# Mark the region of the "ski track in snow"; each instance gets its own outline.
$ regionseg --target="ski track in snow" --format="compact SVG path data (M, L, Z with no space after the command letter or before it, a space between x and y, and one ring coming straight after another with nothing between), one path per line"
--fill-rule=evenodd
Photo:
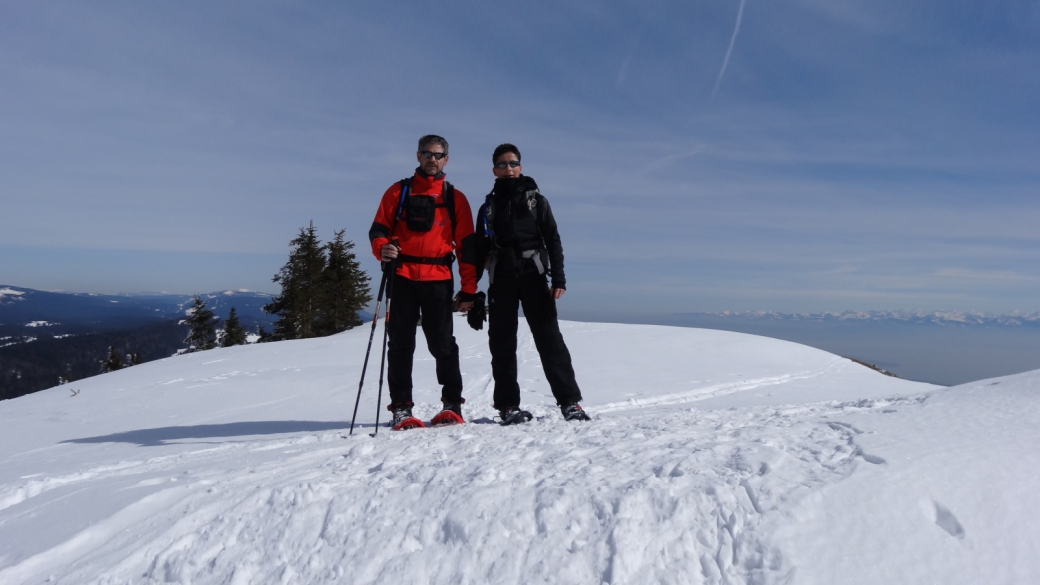
M823 376L845 367L850 362L843 358L836 358L824 368L797 373L735 382L717 384L679 393L663 394L647 398L634 398L621 402L610 403L598 406L596 412L610 412L651 406L683 404L720 396L737 393L764 387L784 384L797 380L806 380Z
M145 485L167 485L63 543L0 572L0 582L21 582L59 567L68 583L442 582L461 583L783 583L792 569L774 546L755 532L763 516L820 484L849 475L867 457L854 444L852 430L826 420L832 414L885 408L891 401L865 401L861 403L701 412L692 409L667 416L597 417L593 424L565 424L550 408L534 408L536 420L525 426L506 428L477 422L457 427L344 438L337 432L241 443L91 469L66 476L30 479L3 499L9 506L53 488L110 476L173 474L176 480L144 480ZM270 451L275 456L258 464L251 454ZM475 456L485 463L476 467L465 462Z

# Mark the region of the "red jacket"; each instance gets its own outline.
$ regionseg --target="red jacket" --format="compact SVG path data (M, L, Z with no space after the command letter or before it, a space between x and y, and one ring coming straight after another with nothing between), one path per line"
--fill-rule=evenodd
M433 228L426 232L416 232L409 229L405 220L395 221L401 190L401 183L397 182L387 189L382 198L369 233L372 250L377 259L381 259L381 249L394 237L398 238L401 254L425 258L440 258L452 252L457 256L462 293L475 294L477 289L475 258L476 254L472 212L468 201L461 191L454 190L456 225L453 235L450 215L445 207L436 207ZM405 262L399 265L396 274L415 281L439 281L453 279L450 266L422 264ZM444 173L432 178L417 170L412 179L409 194L434 196L436 204L443 205Z

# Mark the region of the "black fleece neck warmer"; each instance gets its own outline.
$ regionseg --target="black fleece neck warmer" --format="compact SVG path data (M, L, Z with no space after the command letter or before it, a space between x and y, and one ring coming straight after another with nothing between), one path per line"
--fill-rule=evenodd
M497 178L494 185L494 192L497 196L509 198L516 195L525 193L527 191L537 189L537 185L533 179L522 174L519 178Z

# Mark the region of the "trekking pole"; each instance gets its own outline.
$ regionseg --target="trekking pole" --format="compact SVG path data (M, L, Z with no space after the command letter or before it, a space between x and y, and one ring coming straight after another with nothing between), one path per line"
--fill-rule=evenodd
M379 319L379 311L387 281L387 273L384 267L383 274L377 296L377 300L367 349L363 365L357 396L353 413L349 435L351 435L355 424L362 389L369 359L376 326Z
M375 424L375 429L371 436L374 437L378 434L382 389L383 385L387 346L388 334L388 318L389 320L393 285L398 259L394 258L386 268L389 282L387 286L386 305L384 319L384 332L381 355L380 373L378 385L377 406ZM397 247L397 238L392 238L392 243Z

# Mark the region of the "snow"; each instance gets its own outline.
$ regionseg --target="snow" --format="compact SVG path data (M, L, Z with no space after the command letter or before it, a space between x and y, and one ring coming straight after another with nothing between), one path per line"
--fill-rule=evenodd
M46 321L33 321L25 324L26 327L44 327L58 325L59 323L50 322Z
M6 288L0 288L0 301L6 296L13 296L15 300L24 300L23 298L24 292L5 287Z
M346 436L370 328L363 327L329 338L233 347L168 358L0 403L0 583L125 583L986 583L1039 582L1040 515L1031 497L1040 483L1040 371L947 388L890 378L837 356L796 344L729 332L661 327L563 322L592 423L564 423L551 397L529 334L520 340L518 358L524 404L537 418L526 426L500 427L492 421L490 365L485 332L473 332L461 318L455 323L466 387L465 426L371 435L375 412L377 371L370 368L354 436ZM439 394L429 353L416 352L416 413L427 419L436 412Z

